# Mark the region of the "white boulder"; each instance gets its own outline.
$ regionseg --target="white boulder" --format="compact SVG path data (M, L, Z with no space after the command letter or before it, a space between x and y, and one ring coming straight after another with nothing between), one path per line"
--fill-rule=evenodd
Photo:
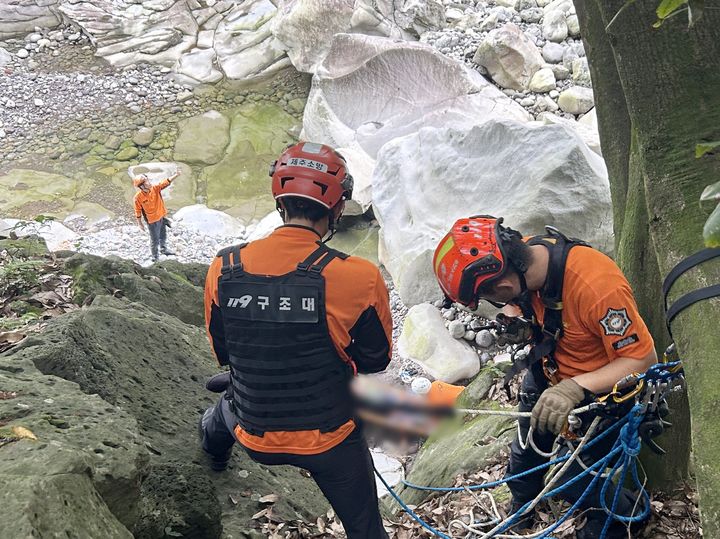
M454 339L446 330L444 320L439 312L434 306L424 303L411 308L405 318L402 332L398 342L398 351L401 356L417 363L429 374L433 377L444 382L452 383L475 376L479 372L480 362L476 352L463 340Z
M171 67L175 64L181 55L191 49L195 44L199 26L187 2L177 2L173 0L154 0L143 2L134 2L123 0L87 0L72 2L63 2L58 6L64 16L82 29L91 39L96 48L96 54L106 59L114 65L126 65L143 62L157 63Z
M195 49L183 55L179 58L175 67L175 72L189 77L195 81L202 83L213 83L222 79L223 75L219 70L215 69L216 53L213 49Z
M34 31L36 27L47 28L54 28L61 22L56 9L59 0L1 0L0 5L0 40Z
M278 11L270 0L250 0L233 6L230 10L222 14L222 21L218 24L214 37L214 45L221 68L229 79L250 79L271 74L289 66L283 45L273 34L273 19Z
M561 92L558 100L558 104L561 110L574 115L585 114L594 107L594 97L592 89L578 86L573 86Z
M431 127L385 144L379 154L373 180L373 203L375 214L381 225L381 261L389 271L404 303L410 305L439 298L440 291L432 271L431 257L438 241L445 235L454 221L467 215L490 214L505 218L506 224L526 234L542 233L544 225L553 225L568 234L585 239L597 248L608 251L612 250L612 216L607 172L602 158L590 150L577 133L560 125L545 125L493 120L469 129Z
M494 81L504 88L511 88L517 90L527 90L532 77L543 65L543 59L534 43L527 37L519 27L512 23L508 23L502 27L491 31L480 45L472 61L486 68Z
M254 241L268 236L278 227L282 226L283 222L281 216L277 211L274 211L267 215L256 224L248 227L248 236L247 241Z
M548 92L555 89L556 85L556 80L553 72L551 68L542 68L535 73L530 81L529 88L531 91L541 93Z
M0 67L3 67L12 61L12 54L11 54L5 49L1 47L0 48Z
M555 124L564 126L573 131L577 132L590 149L599 155L602 155L599 134L595 115L594 108L586 114L578 121L561 117L549 112L544 112L538 115L537 119L546 125Z
M548 40L552 42L560 43L568 37L568 28L565 15L562 11L554 10L545 13L542 25L543 36Z
M245 232L245 228L239 220L223 212L209 208L201 203L196 205L186 206L177 211L173 216L174 221L185 228L205 235L220 238L236 237L241 238Z
M16 219L5 219L0 221L0 237L7 236L11 230L19 237L24 237L30 235L36 235L42 237L45 241L49 251L71 250L75 250L75 244L79 239L78 234L56 220L46 220L42 222L32 221L24 221Z
M318 68L304 113L302 138L332 145L348 155L351 171L356 181L357 202L366 210L370 202L370 188L377 152L386 142L428 126L456 125L469 127L493 118L507 117L522 121L530 121L528 113L477 73L441 54L428 45L412 42L399 42L386 38L349 34L340 34L334 37L330 52Z

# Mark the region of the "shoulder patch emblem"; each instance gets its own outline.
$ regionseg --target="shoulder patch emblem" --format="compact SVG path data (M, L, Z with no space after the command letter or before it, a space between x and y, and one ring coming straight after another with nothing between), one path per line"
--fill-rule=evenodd
M633 322L629 319L626 308L618 309L609 308L604 318L600 322L603 328L605 335L613 335L624 336L627 330Z

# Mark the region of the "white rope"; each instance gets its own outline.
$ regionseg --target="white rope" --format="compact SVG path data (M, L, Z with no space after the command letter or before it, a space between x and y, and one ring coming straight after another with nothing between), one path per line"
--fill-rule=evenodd
M523 516L531 512L542 499L545 494L550 491L565 472L572 464L578 456L593 433L600 421L600 417L595 417L582 440L571 456L559 470L548 481L543 489L523 512L519 516ZM515 515L511 515L482 536L481 539L489 539L493 537L498 537L502 539L503 535L495 535L497 531L504 527L507 523L511 521ZM523 537L530 539L541 536L545 531L541 531ZM508 537L512 538L514 536L510 535Z

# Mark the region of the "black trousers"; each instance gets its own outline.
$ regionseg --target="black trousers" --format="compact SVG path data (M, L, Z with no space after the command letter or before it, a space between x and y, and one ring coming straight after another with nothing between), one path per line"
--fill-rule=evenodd
M154 258L158 258L158 249L166 250L167 227L165 218L162 218L152 223L148 223L148 227L151 243L151 253Z
M540 361L527 370L521 386L521 401L518 409L524 413L531 410L539 397L548 387L548 382L543 372ZM530 446L523 450L516 438L511 445L511 452L506 477L518 474L549 461L549 459L540 455ZM535 498L544 487L544 476L548 469L544 469L520 478L508 482L514 501L523 504ZM584 465L590 466L609 453L617 437L614 433L582 453ZM594 477L589 474L561 493L562 498L572 504L580 498ZM620 495L616 513L627 516L632 513L636 498L629 490L623 489ZM582 510L601 508L600 489L604 480L600 479L593 490L585 499L578 509ZM556 436L549 433L544 434L534 433L534 440L539 449L548 454L551 450ZM580 474L584 469L575 461L555 486L560 486ZM519 421L521 437L526 439L530 422L529 418L521 418ZM606 514L601 510L588 512L588 518L606 519ZM594 431L596 435L613 424L613 420L602 420L601 428ZM591 414L582 414L590 417L580 417L586 427L592 420ZM611 503L615 489L611 487L607 503ZM567 454L569 448L565 447L558 453L557 457ZM637 506L636 512L641 511L641 506Z
M283 454L258 452L243 447L252 460L264 465L289 465L308 470L312 477L331 505L344 526L348 539L388 539L379 511L377 493L374 477L372 459L366 442L359 426L340 444L322 453L311 455ZM213 415L206 424L203 449L209 453L221 456L237 442L233 434L236 422L227 399L223 396L214 409Z

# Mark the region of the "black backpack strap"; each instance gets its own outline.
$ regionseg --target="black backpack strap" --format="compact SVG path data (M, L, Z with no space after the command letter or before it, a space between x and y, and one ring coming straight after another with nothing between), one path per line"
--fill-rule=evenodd
M706 248L695 253L684 259L680 262L669 272L664 281L662 286L664 303L666 311L666 326L672 338L671 324L675 317L685 309L698 302L720 296L720 284L708 286L688 293L682 296L677 300L668 308L667 302L669 293L672 287L679 277L691 269L705 262L720 256L720 248Z
M667 301L670 290L679 277L689 270L699 265L716 257L720 257L720 248L706 248L695 253L684 259L680 262L669 272L664 281L662 287L665 309L669 313Z
M720 296L720 284L705 287L686 294L681 297L671 305L666 314L666 322L668 331L672 337L671 324L674 318L682 311L692 305L700 301Z
M298 264L297 271L304 272L308 272L311 274L317 275L321 274L324 269L333 259L338 258L343 260L347 259L349 255L328 247L322 242L318 242L318 248L311 253L304 261Z
M219 251L216 256L222 258L221 279L228 279L243 273L243 266L241 260L241 250L247 246L247 242L242 244L227 247Z

